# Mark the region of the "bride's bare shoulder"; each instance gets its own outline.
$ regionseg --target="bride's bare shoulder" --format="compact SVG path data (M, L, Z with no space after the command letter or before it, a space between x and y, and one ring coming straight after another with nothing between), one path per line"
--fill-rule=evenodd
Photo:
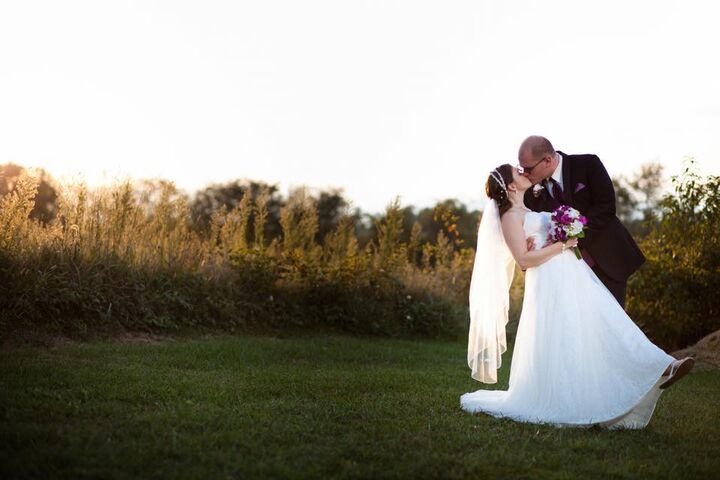
M511 228L519 226L522 227L523 222L525 214L525 212L521 210L511 209L504 213L501 218L501 223L504 228Z
M525 214L527 211L519 209L511 209L506 212L502 215L501 221L505 220L506 219L513 219L514 221L521 220L524 218Z

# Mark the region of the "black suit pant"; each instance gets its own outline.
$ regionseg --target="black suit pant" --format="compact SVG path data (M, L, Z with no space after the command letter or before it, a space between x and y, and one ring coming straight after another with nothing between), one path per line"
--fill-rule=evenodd
M625 302L627 283L626 281L618 281L611 278L596 264L592 269L598 277L613 295L622 307L625 308Z

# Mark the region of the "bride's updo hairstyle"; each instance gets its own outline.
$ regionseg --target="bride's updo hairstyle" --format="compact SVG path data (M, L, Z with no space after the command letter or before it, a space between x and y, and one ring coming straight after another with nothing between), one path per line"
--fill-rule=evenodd
M497 202L499 213L501 217L505 212L509 210L512 206L508 197L507 186L511 184L514 180L513 175L513 167L509 164L503 164L495 169L488 177L485 188L486 193L489 198ZM504 185L500 182L496 176L500 177L504 183Z

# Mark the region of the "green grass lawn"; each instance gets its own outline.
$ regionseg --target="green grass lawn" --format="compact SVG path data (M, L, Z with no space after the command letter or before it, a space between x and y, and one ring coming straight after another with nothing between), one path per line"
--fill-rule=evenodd
M323 334L288 338L261 336L216 336L151 343L103 342L64 345L52 348L28 347L0 350L0 478L254 478L258 477L531 478L717 478L720 467L720 371L695 372L663 394L650 425L645 430L614 432L544 427L466 413L459 409L459 395L483 386L469 377L463 342L374 339ZM499 383L495 388L506 388L510 352Z

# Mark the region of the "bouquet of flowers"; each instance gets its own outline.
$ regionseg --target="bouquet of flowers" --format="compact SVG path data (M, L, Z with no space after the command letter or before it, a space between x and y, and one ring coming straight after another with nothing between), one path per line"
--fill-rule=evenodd
M560 241L564 242L571 238L581 238L585 237L584 230L587 224L587 219L577 210L567 205L561 205L552 212L551 217L551 222L548 235L551 242ZM576 245L573 249L577 258L581 259L582 257L579 249Z

